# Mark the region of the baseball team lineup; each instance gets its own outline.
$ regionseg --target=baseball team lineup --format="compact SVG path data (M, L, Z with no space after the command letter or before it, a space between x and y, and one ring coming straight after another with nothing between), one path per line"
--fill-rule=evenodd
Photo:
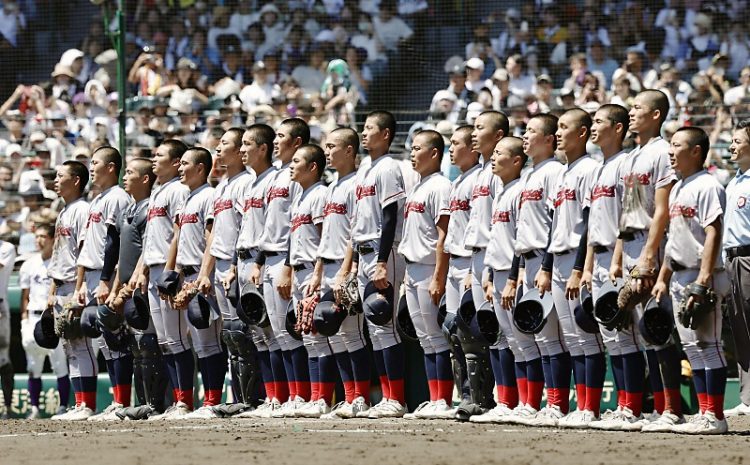
M750 368L749 290L743 289L750 252L750 180L750 121L741 122L733 132L730 153L739 170L726 189L705 168L710 138L701 128L682 126L668 141L661 136L670 100L658 89L638 93L630 110L607 103L591 114L579 108L531 117L521 138L512 136L506 114L484 110L471 125L458 126L448 139L434 130L421 130L411 140L410 167L390 153L398 122L387 110L368 113L361 133L343 126L326 135L321 146L310 143L310 128L301 118L284 119L276 129L262 123L225 131L214 153L170 138L154 149L153 157L123 160L116 148L105 146L93 152L90 167L68 160L56 169L55 190L66 203L54 224L35 231L39 252L21 268L23 330L33 397L46 355L50 356L62 400L72 387L76 404L52 417L53 421L170 421L219 418L428 419L544 427L692 434L724 434L730 430L723 407L728 368L721 339L722 324L731 324L740 371ZM404 337L418 342L422 352L430 399L407 411ZM683 353L690 366L699 413L684 415L680 390ZM104 356L114 399L110 406L97 406L98 351ZM601 401L608 364L613 375L618 408L602 412ZM444 155L461 172L453 182L440 172ZM376 403L370 398L372 373L376 373L383 399ZM193 405L197 369L204 394L203 405ZM226 172L214 188L208 181L214 165ZM231 378L232 403L222 403L225 377ZM744 402L728 414L750 414ZM601 151L601 160L586 151L592 143ZM336 174L330 185L323 182L326 168ZM623 148L629 135L636 139L633 151ZM89 184L98 194L88 203L85 198ZM338 381L343 385L343 399L334 394ZM576 408L570 409L571 389L575 390ZM721 321L724 301L730 316Z

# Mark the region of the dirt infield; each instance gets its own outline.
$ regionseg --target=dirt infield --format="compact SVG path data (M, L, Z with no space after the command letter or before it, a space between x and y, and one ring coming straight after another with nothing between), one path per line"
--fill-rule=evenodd
M730 434L718 437L694 437L665 434L622 433L531 428L497 425L477 425L444 421L358 420L343 422L312 420L210 420L173 422L69 423L17 421L0 422L0 459L3 464L83 464L92 463L108 465L128 464L169 465L241 463L245 464L364 465L419 464L449 465L458 464L500 464L609 465L657 462L661 465L678 464L742 464L750 447L750 417L730 418Z

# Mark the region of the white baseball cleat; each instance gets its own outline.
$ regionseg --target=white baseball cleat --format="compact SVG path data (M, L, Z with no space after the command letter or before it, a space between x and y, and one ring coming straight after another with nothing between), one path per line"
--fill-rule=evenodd
M575 426L571 426L579 423L582 416L583 412L582 410L577 410L570 412L558 420L557 426L561 428L572 428Z
M378 418L370 415L377 415L377 412L382 408L388 403L388 399L383 397L379 403L371 407L367 411L358 412L356 416L358 418Z
M172 405L165 410L164 413L150 416L146 421L150 421L171 420L178 419L190 413L191 411L185 403L177 401L177 403Z
M39 408L36 406L31 406L31 408L29 412L26 417L27 420L33 420L38 419L42 416L41 415Z
M528 405L520 405L513 409L512 413L506 417L501 418L501 423L508 423L524 425L529 425L531 420L533 420L538 412L535 408L527 404Z
M274 398L265 402L259 406L255 410L248 412L244 412L236 416L239 418L272 418L273 412L281 408L281 404L278 400Z
M614 410L608 409L604 412L601 414L600 418L602 421L606 421L612 419L615 415L617 412L621 412L622 410L622 406L617 405L619 406Z
M179 419L189 420L194 419L213 419L219 417L214 410L214 406L210 406L204 405L185 415L178 418Z
M91 416L87 418L87 421L120 421L120 419L117 415L118 411L124 407L121 403L113 402L108 406L101 412L97 414Z
M372 412L368 417L372 419L385 418L402 418L406 412L406 407L396 400L389 399L386 403L379 408L376 412Z
M412 413L405 413L403 416L404 419L423 419L424 417L417 415L424 412L425 414L434 408L434 401L423 401Z
M750 405L745 404L741 402L741 403L734 407L730 409L724 411L725 416L731 416L750 415Z
M333 420L344 419L353 417L352 410L352 404L345 401L341 401L336 404L331 408L329 412L321 415L320 418L324 420Z
M566 422L565 427L578 429L589 428L594 423L601 421L592 411L588 410L582 410L584 411L579 411L575 418L571 419ZM562 419L557 425L562 427Z
M451 420L455 419L455 415L457 409L450 405L443 399L438 399L440 400L436 401L434 407L430 413L429 411L429 419L446 419Z
M469 421L475 423L499 423L504 418L514 413L515 412L503 404L498 404L497 406L485 413L480 415L475 415L470 417Z
M702 414L698 414L692 417L688 422L673 426L672 432L685 434L710 435L725 434L728 430L728 426L726 418L718 420L713 412L707 411Z
M320 400L308 402L305 406L301 407L296 410L296 416L306 418L320 418L324 415L329 413L331 410L327 403L324 399L318 399Z
M636 416L634 414L629 408L625 407L613 412L611 418L593 422L589 424L589 428L610 431L640 431L645 422L642 415Z
M673 427L677 425L684 424L685 420L683 416L678 416L669 411L665 410L661 415L658 420L644 424L641 429L642 432L672 432Z
M91 409L87 407L85 403L82 402L81 404L76 406L64 414L52 419L67 421L85 421L95 413Z
M558 405L552 405L550 406L546 406L542 409L529 421L528 426L556 427L559 421L564 415Z
M367 414L370 409L369 405L361 395L352 401L351 406L351 416L345 418L366 418L369 416ZM349 413L345 411L341 413Z

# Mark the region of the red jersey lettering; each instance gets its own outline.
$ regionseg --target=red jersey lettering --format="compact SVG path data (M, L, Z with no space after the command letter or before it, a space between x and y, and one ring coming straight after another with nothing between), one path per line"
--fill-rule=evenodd
M624 184L629 187L633 187L636 183L636 182L640 185L650 185L651 173L630 173L624 177Z
M455 199L451 201L449 207L451 212L458 211L470 211L470 200L463 200Z
M252 208L263 208L263 198L258 197L254 198L246 199L243 208L244 212L246 212Z
M697 215L697 208L678 204L673 204L670 208L670 219L681 216L688 219L693 218Z
M179 225L181 226L185 224L194 224L199 222L199 219L198 214L194 213L187 213L179 216Z
M490 186L486 185L482 185L484 186L475 186L472 191L472 200L473 200L479 197L485 197L490 195Z
M598 185L593 188L591 196L591 200L592 202L598 199L603 198L615 198L615 186L600 186Z
M554 207L556 208L562 204L565 200L572 201L576 201L576 194L575 190L571 189L563 189L558 192L556 198L554 202Z
M420 213L425 213L426 209L425 208L425 202L406 202L404 206L404 217L407 219L410 212Z
M229 199L217 199L214 203L214 216L217 217L222 211L228 210L232 208L232 201Z
M271 187L267 195L267 201L270 203L273 199L280 198L285 198L289 197L289 187Z
M356 186L356 197L358 201L365 197L372 196L376 195L376 189L375 185L370 186Z
M149 221L154 218L159 217L166 217L167 215L167 211L166 207L153 207L148 210L147 221Z
M307 224L312 224L312 215L308 214L303 215L297 215L291 219L291 231L294 231L300 227Z
M493 213L492 220L492 224L499 223L509 223L510 221L510 216L511 212L509 211L494 211Z
M328 216L330 214L336 214L345 215L347 212L347 208L346 204L342 204L331 202L325 204L323 212L324 216Z

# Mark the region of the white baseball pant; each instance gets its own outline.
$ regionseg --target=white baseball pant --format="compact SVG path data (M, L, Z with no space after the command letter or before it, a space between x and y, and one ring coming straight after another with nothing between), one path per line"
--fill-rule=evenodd
M533 335L521 333L514 325L512 319L512 313L513 309L507 310L503 308L501 304L503 291L510 274L510 270L493 270L493 307L497 316L504 338L507 342L506 347L510 348L514 355L516 362L530 361L540 358L540 352Z
M46 349L39 346L34 339L34 329L41 316L42 311L37 311L29 310L27 319L21 321L21 329L22 345L26 354L26 359L27 371L31 377L36 378L41 377L46 357L49 356L52 369L57 378L63 377L68 375L68 366L62 343L61 341L55 349Z
M156 286L157 281L164 270L164 265L155 265L150 267L148 290L148 297L152 320L156 331L158 341L163 353L168 354L178 354L191 348L188 336L190 326L185 311L175 311L169 302L161 299Z
M270 325L263 328L253 325L249 325L253 341L258 351L272 351L279 350L279 345L274 336L273 331ZM250 274L254 261L251 257L244 260L238 260L237 269L237 278L239 282L240 290L249 280Z
M328 343L328 338L320 334L315 334L311 333L302 335L304 347L307 351L309 358L314 358L322 356L328 356L332 355L331 348ZM305 269L294 270L293 289L293 300L295 307L305 298L306 289L313 275L314 263L308 263Z
M274 336L282 351L290 351L302 346L302 342L295 339L287 332L285 324L287 309L290 301L281 298L277 290L277 286L279 282L279 277L285 266L286 253L280 253L277 255L267 257L265 265L264 274L263 285L267 311L271 326Z
M534 335L538 347L542 356L553 356L567 351L564 341L562 329L560 325L556 309L553 307L546 319L546 323L543 328L539 333ZM542 259L542 255L525 259L524 289L534 289L534 280L538 271L541 269Z
M206 358L217 354L223 351L221 340L221 332L223 324L222 317L217 315L212 311L210 317L210 323L208 328L203 329L199 329L188 323L189 329L189 333L193 348L198 358ZM198 272L184 277L184 282L189 283L195 281L198 277ZM197 297L190 300L189 306L199 306ZM215 299L215 296L209 296L208 299ZM186 314L186 311L176 311L180 313Z
M365 346L365 340L363 332L364 315L361 313L354 315L347 315L343 321L337 334L328 338L328 342L334 354L345 352L351 353L361 349ZM336 262L324 264L323 269L323 277L321 285L321 295L331 289L335 283L337 274L341 268L342 261L334 261Z
M98 372L97 353L94 348L93 340L91 338L83 337L75 339L63 339L62 342L64 351L68 360L69 370L69 374L71 378L75 378L97 376ZM56 301L55 312L59 315L63 310L63 306L71 300L75 291L75 283L70 282L56 288Z
M438 305L434 303L429 293L429 288L434 273L435 265L414 264L407 264L404 281L405 291L410 317L414 326L418 340L425 354L434 354L449 350L450 346L437 322Z
M450 261L446 283L446 306L449 313L457 313L461 298L465 291L464 286L464 281L471 270L471 257L451 257Z
M397 245L394 245L387 262L387 280L393 284L394 292L394 306L393 313L394 317L387 323L381 326L375 325L368 320L367 322L370 338L375 351L386 349L401 342L400 337L395 327L395 315L397 303L397 298L399 295L399 285L403 282L405 262L401 256L396 253ZM364 255L360 254L358 269L358 280L360 296L364 302L364 291L366 286L372 279L377 262L378 254L378 245L376 240L371 245L375 251Z

